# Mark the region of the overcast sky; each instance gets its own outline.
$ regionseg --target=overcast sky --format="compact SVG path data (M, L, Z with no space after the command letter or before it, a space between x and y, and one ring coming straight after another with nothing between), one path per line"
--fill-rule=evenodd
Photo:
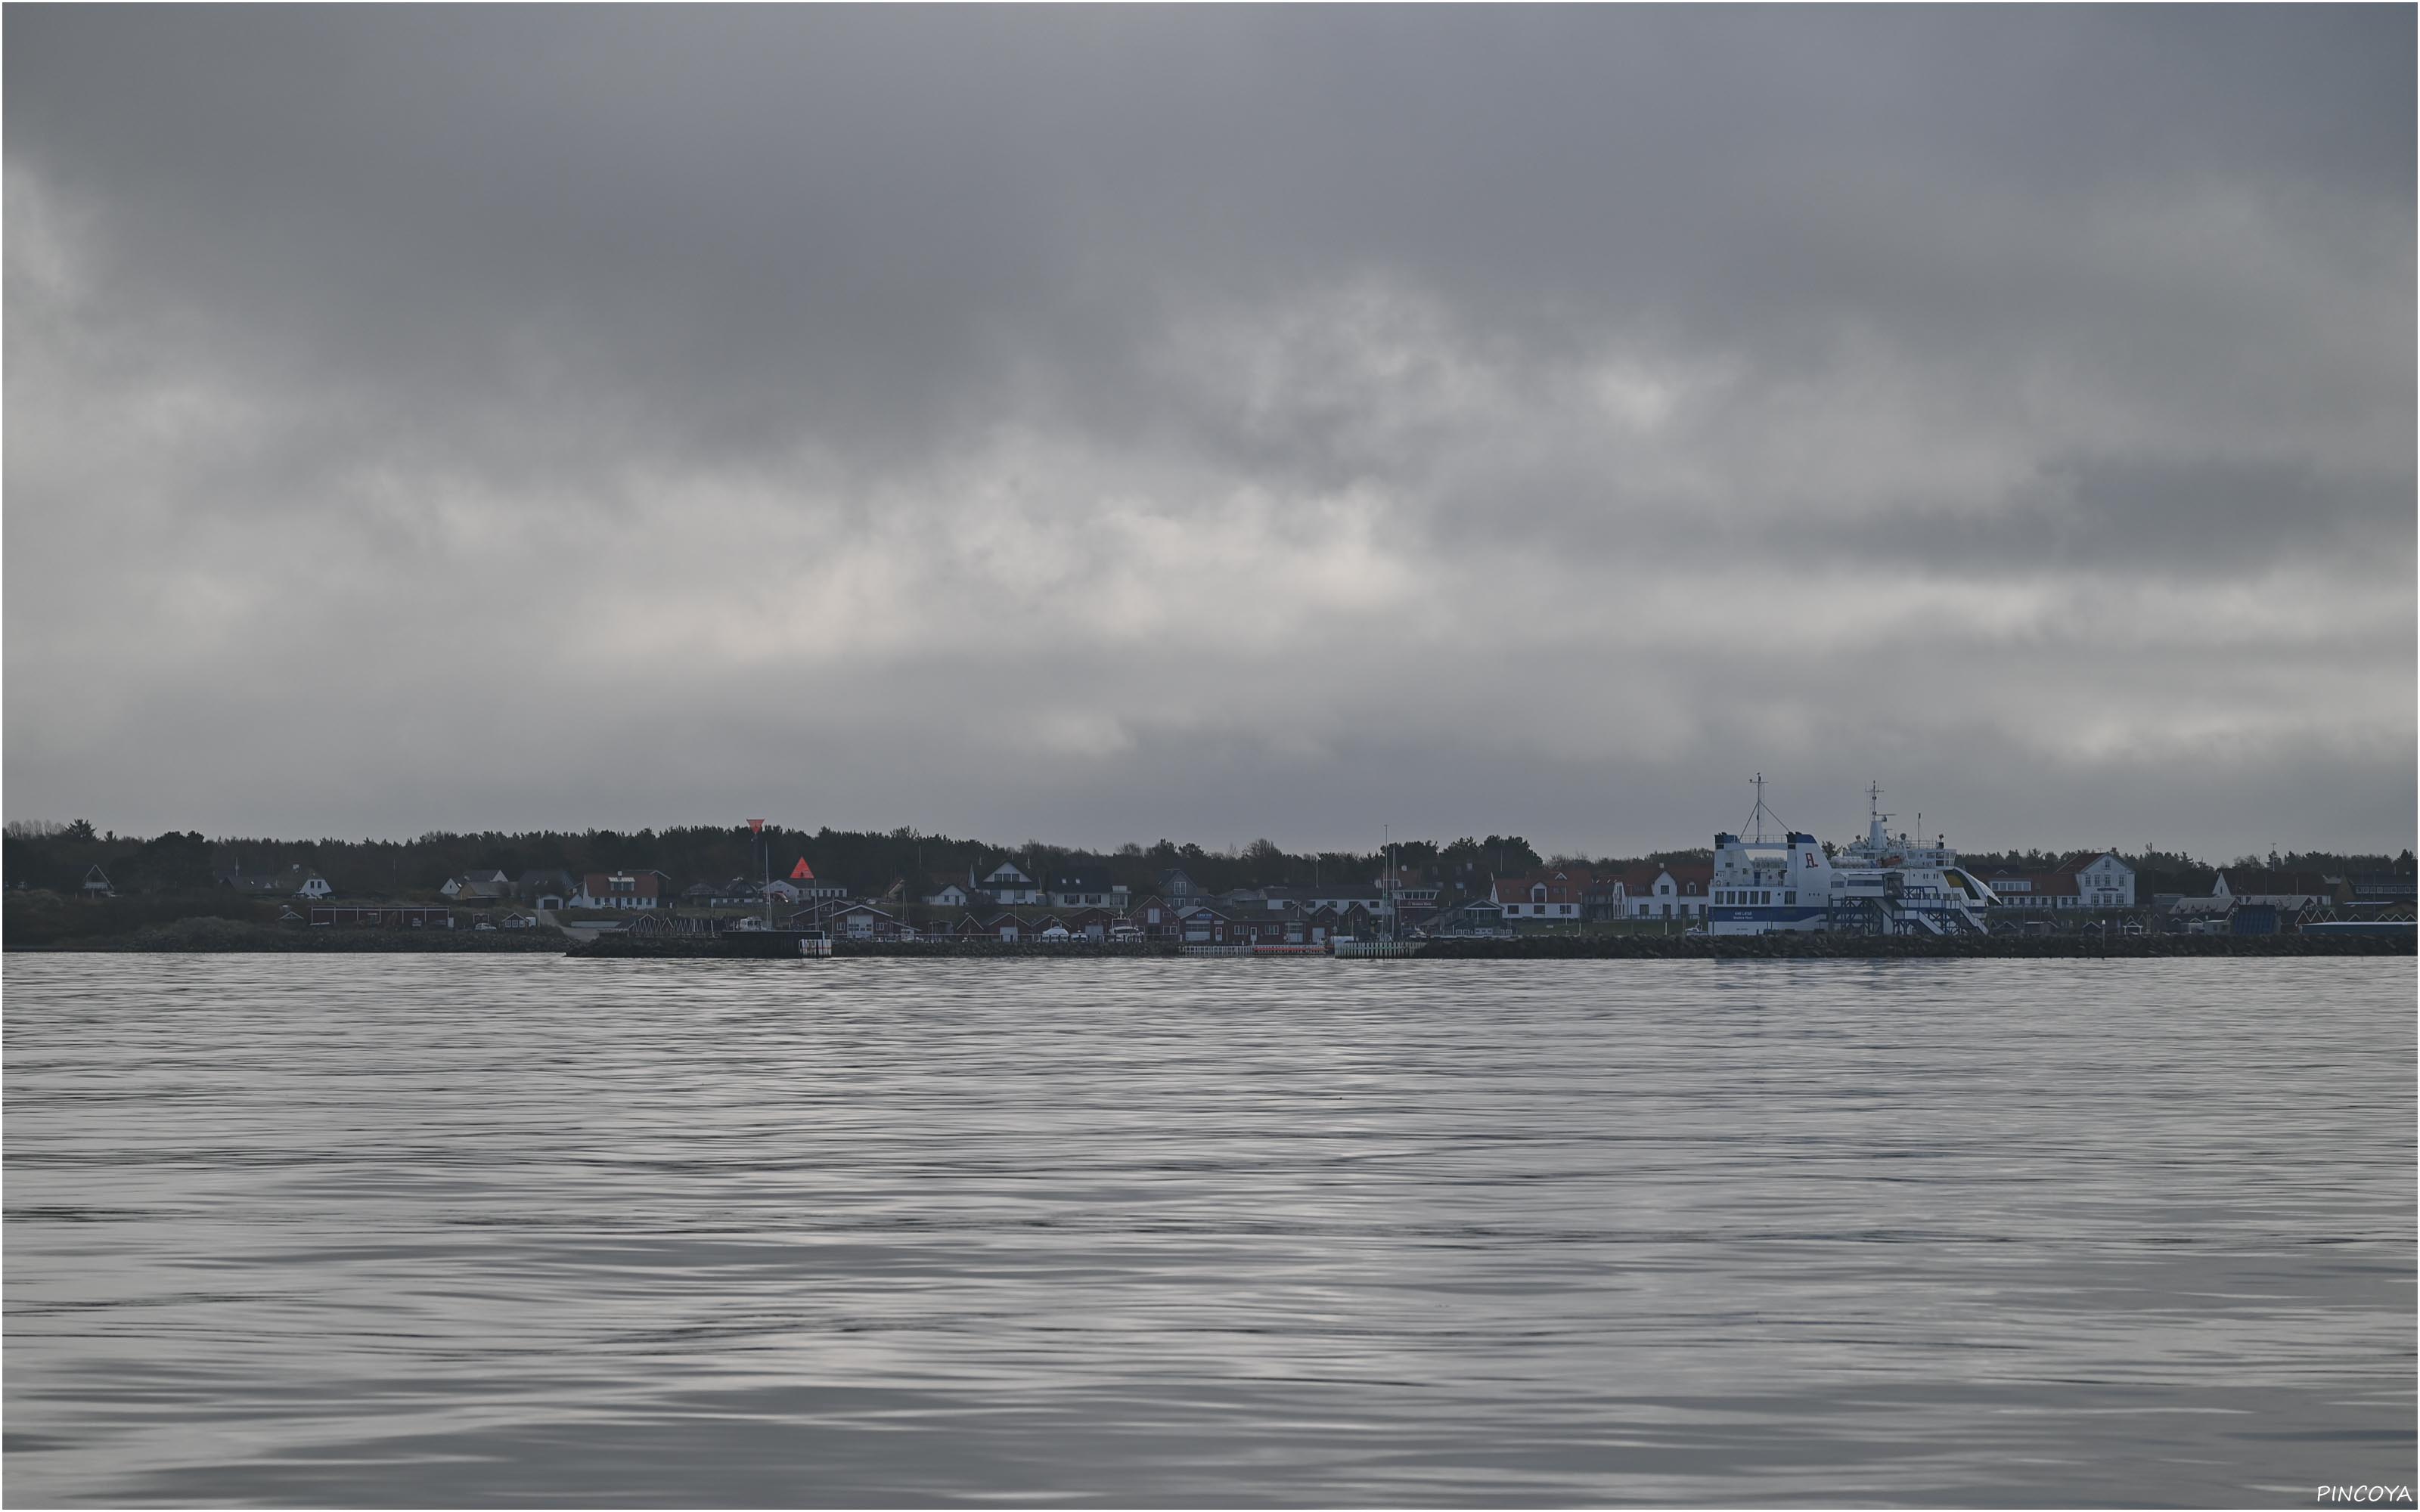
M1869 779L1904 818L1978 846L2403 847L2414 837L2414 10L2410 8L1014 10L9 7L6 21L6 813L281 836L778 820L1022 839L1353 845L1497 830L1591 853L1700 843L1744 818L1759 769L1783 818L1834 839L1861 828Z

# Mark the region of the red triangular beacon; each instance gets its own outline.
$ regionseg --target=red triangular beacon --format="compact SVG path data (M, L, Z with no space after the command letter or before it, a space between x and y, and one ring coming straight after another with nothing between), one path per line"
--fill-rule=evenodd
M747 822L752 833L761 833L766 821L762 819L751 819Z
M790 874L791 880L814 880L814 875L804 858L800 856Z

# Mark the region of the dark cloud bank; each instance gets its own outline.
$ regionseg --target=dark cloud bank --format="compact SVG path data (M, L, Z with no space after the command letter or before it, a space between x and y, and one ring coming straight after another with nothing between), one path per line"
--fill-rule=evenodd
M1577 850L1686 843L1736 820L1761 767L1794 823L1846 832L1871 776L1953 837L1979 843L2401 846L2414 828L2413 13L2407 8L1966 10L793 10L12 8L7 15L7 802L10 815L279 834L726 821L744 815L1100 843L1159 837L1363 844L1374 831L1518 832Z

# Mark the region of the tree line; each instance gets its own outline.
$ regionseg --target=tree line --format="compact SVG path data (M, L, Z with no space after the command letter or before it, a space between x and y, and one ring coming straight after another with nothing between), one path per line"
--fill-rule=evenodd
M1008 844L924 833L908 825L888 831L813 830L768 822L761 837L743 825L635 830L429 832L408 841L209 838L197 831L124 837L80 820L69 823L11 822L0 841L0 879L10 888L73 892L96 865L120 894L207 892L218 872L317 872L341 893L406 897L433 894L446 880L473 871L591 872L654 868L677 883L786 876L802 857L817 876L861 893L878 893L903 878L919 896L939 878L979 880L1006 860L1047 884L1052 872L1078 865L1096 867L1137 895L1156 889L1167 870L1181 867L1202 889L1366 884L1382 874L1388 856L1376 850L1290 852L1265 838L1221 851L1163 839L1096 853L1036 841ZM1466 893L1480 891L1496 876L1524 875L1553 864L1604 871L1711 859L1706 849L1683 849L1627 857L1543 855L1520 835L1491 835L1443 841L1409 839L1392 848L1396 868ZM2136 870L2138 896L2165 891L2206 896L2220 866L2149 846L2121 857ZM2411 850L2397 856L2307 852L2235 858L2227 867L2344 873L2412 869ZM1977 870L2050 871L2063 856L2035 849L1967 854L1963 862Z

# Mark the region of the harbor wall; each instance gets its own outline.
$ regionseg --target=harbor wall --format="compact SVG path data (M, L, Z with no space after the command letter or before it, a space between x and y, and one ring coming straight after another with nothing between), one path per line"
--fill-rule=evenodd
M2399 937L2381 934L2156 935L2102 938L2075 935L1968 937L1857 936L1795 933L1736 936L1612 935L1434 940L1404 946L1405 956L1432 960L2017 959L2412 956L2415 937L2409 930ZM9 940L10 951L340 953L558 953L583 958L657 960L800 960L797 934L737 933L713 936L607 936L576 944L555 931L500 932L277 928L212 918L181 920L117 937L31 945ZM833 956L983 959L1053 959L1174 958L1189 953L1174 941L1110 944L987 940L878 942L833 941ZM1262 952L1267 960L1333 960L1314 953Z

